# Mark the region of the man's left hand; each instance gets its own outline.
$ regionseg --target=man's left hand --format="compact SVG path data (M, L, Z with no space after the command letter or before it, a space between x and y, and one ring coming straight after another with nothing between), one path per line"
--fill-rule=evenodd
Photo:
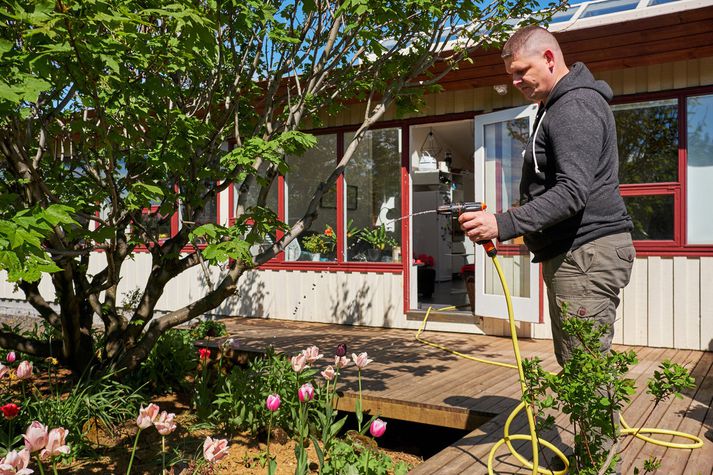
M498 226L494 215L484 211L479 211L475 212L467 212L460 215L458 219L461 228L469 239L475 242L494 239L498 237Z

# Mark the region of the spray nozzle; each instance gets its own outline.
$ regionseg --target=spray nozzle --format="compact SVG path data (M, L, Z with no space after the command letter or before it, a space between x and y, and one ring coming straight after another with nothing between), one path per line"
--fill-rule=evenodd
M442 215L451 215L456 217L465 212L472 212L481 211L487 208L486 204L482 202L464 202L462 203L452 203L449 205L442 205L437 208L436 213ZM497 250L492 240L482 240L477 243L483 246L488 256L493 257L497 254Z
M465 212L471 212L480 211L486 209L486 204L481 202L464 202L462 203L452 203L449 205L442 205L437 208L437 213L441 215L453 215L457 216Z

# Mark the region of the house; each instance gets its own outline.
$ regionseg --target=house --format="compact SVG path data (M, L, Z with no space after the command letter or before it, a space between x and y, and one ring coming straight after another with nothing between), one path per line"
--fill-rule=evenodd
M504 300L493 267L481 249L462 236L450 217L429 212L442 203L483 200L493 212L507 209L517 201L523 139L529 133L535 110L511 86L498 51L481 51L472 62L442 78L443 91L425 96L426 107L417 114L398 119L393 111L371 130L336 185L320 202L319 216L306 236L294 242L276 259L242 277L240 293L215 310L216 314L417 329L428 307L458 306L454 311L435 311L428 326L433 330L508 335ZM554 18L550 28L558 37L568 62L584 61L597 78L608 81L615 93L613 106L619 133L621 191L636 227L634 234L637 256L630 284L623 293L616 326L616 343L692 349L713 349L713 221L704 190L713 185L713 0L596 0L572 6ZM327 127L311 131L318 136L318 146L292 162L290 175L280 179L269 202L290 225L300 217L290 212L303 210L321 176L314 170L328 170L338 158L363 115L363 105L356 104L336 116L325 118ZM550 338L545 294L538 264L533 264L520 240L498 244L500 256L513 296L520 337ZM158 306L162 311L178 308L201 296L209 284L198 267L170 284ZM219 197L206 220L230 221L236 192L229 190ZM149 266L148 255L139 253L127 266L126 282L143 282ZM339 239L318 256L306 237L323 235L329 227ZM17 310L22 305L11 284L1 283L0 307ZM364 229L372 230L371 244L357 233Z

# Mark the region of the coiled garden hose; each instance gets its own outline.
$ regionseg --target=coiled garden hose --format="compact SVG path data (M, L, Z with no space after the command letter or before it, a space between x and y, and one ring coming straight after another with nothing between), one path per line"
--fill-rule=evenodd
M531 406L523 399L508 417L504 426L504 436L491 448L488 459L488 474L493 475L493 461L496 453L500 446L505 444L513 456L526 468L532 470L532 475L540 474L551 475L565 475L568 471L569 461L566 455L551 443L537 437L535 421ZM467 355L442 345L420 338L433 307L429 307L415 337L417 341L427 345L473 361L509 368L517 369L522 393L524 398L526 388L510 293L501 267L496 255L489 253L498 274L506 300L511 337L516 363L512 364L482 359ZM699 437L678 431L654 428L631 428L622 417L620 417L621 435L632 435L646 442L669 448L680 449L694 449L702 447L703 442ZM557 471L550 470L539 466L539 448L540 444L549 449L563 461L565 468ZM510 435L509 430L511 423L523 408L526 413L530 433ZM533 456L531 461L524 457L513 447L512 442L518 440L531 440ZM655 434L676 436L690 440L692 443L675 443L658 440L643 434L651 435ZM455 306L438 309L442 311L453 310Z

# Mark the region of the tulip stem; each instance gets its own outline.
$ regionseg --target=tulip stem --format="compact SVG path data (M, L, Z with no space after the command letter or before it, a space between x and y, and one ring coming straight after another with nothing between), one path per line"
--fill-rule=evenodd
M40 474L40 475L44 475L44 469L40 458L39 455L35 456L35 457L37 461Z
M136 450L140 434L142 430L143 429L139 428L134 442L130 459L126 474L127 475L129 475L131 471Z
M52 467L53 469L53 473L54 475L58 475L58 474L56 466L56 460L53 459L53 463Z
M14 420L10 418L8 437L7 453L9 453L12 449L12 444L14 432Z
M165 440L165 436L162 435L162 475L166 472L166 457Z

